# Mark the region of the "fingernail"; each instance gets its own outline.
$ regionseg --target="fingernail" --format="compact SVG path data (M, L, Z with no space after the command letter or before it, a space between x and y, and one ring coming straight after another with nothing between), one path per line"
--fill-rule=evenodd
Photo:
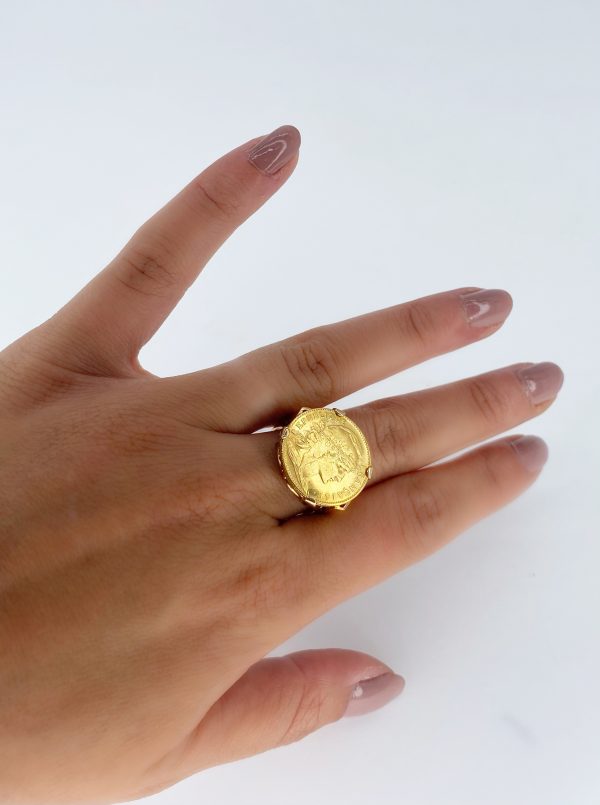
M503 290L493 289L483 289L461 295L465 315L469 324L474 327L488 327L500 324L506 319L512 308L512 299L509 293Z
M353 688L344 716L352 716L366 714L383 706L401 693L405 686L404 678L392 672L387 672L380 675L367 679L359 681Z
M545 442L541 438L534 436L521 436L509 442L521 463L527 471L534 473L538 472L546 462L548 457L548 448Z
M523 385L526 393L534 404L539 404L547 401L555 397L563 384L564 376L562 371L558 365L548 362L543 362L518 369L516 373Z
M300 132L294 126L285 125L276 129L256 144L248 154L248 159L262 174L271 175L277 171L286 164L298 153L301 141Z

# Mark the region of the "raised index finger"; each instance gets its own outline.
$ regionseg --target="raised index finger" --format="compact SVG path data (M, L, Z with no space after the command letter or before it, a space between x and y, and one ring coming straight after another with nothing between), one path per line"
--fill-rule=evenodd
M60 325L52 330L55 351L59 351L62 364L69 362L72 369L105 374L129 374L137 368L137 354L168 315L206 263L223 242L284 183L295 167L300 141L299 132L292 126L282 126L264 138L255 138L220 158L195 178L168 203L141 226L117 256L52 318Z

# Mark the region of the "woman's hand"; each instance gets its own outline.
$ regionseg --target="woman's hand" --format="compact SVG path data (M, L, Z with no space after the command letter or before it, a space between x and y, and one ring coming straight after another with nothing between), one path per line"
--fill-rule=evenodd
M297 517L305 509L280 477L276 459L277 431L253 431L283 422L302 406L324 406L406 367L492 334L512 308L508 293L470 288L455 290L309 330L214 367L178 377L157 378L140 366L136 356L222 242L289 177L297 161L299 134L285 126L263 141L248 142L215 162L143 226L112 262L51 318L0 353L0 794L4 802L113 802L152 793L196 771L292 741L341 716L378 707L401 690L404 681L380 661L359 652L334 649L261 659L320 613L433 552L472 523L507 503L533 483L546 458L545 443L534 437L506 437L433 467L421 468L541 413L550 405L563 380L554 364L520 364L426 391L379 400L346 410L370 440L374 470L372 480L347 511ZM357 688L359 680L378 678Z

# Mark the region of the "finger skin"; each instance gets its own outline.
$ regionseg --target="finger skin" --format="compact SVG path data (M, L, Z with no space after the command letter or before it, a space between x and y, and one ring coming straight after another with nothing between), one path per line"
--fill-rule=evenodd
M106 375L124 375L139 374L138 353L168 315L219 246L289 178L297 163L297 155L272 174L259 170L250 163L247 156L262 137L257 137L236 148L216 161L188 184L168 203L137 230L131 239L104 270L96 276L45 324L54 342L54 350L61 360L67 359L74 370ZM295 128L288 127L293 132L298 148L301 137Z
M304 406L313 407L327 405L353 392L434 356L459 348L493 333L511 311L512 299L506 291L491 290L496 309L493 323L476 327L469 323L468 310L462 297L475 289L461 288L360 315L343 321L314 328L276 343L252 351L219 366L167 380L178 401L179 410L202 426L229 432L250 432L267 425L280 424ZM197 405L201 393L203 405Z
M554 401L562 383L563 373L556 364L541 364L552 377L555 387L552 396L538 403L530 394L526 383L521 375L526 368L537 366L532 363L520 363L431 389L400 396L386 398L345 411L362 428L367 437L373 458L374 470L370 485L396 475L418 469L501 433L543 413Z
M545 443L536 437L511 436L485 445L448 462L389 479L364 490L345 512L332 511L314 516L291 518L280 527L279 550L297 567L310 568L310 573L299 574L294 587L282 592L301 602L302 616L308 621L348 598L376 584L436 551L470 526L508 503L527 489L538 476L547 453ZM532 458L539 462L537 468L532 465ZM520 453L514 447L518 442Z
M361 428L367 438L372 458L373 474L367 486L372 486L392 476L417 469L498 434L542 413L553 403L555 395L537 404L529 392L523 373L529 367L539 366L553 382L556 395L562 383L562 371L554 364L522 363L423 391L380 399L363 405L345 409L345 413ZM262 469L262 484L269 513L280 520L306 511L306 505L283 484L274 459L280 431L253 433L257 448L256 462Z
M271 657L257 662L217 701L204 717L191 737L182 762L181 775L186 776L200 769L248 756L301 739L323 726L344 716L354 687L360 681L386 674L387 688L384 696L375 698L373 710L382 705L403 691L404 679L394 674L388 665L363 652L333 649L299 651L280 657Z

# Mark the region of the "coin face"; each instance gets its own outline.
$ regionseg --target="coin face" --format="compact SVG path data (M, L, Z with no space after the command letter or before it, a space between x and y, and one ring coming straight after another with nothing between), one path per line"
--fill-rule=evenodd
M282 430L279 445L278 457L290 488L300 497L317 506L337 507L344 506L360 493L369 479L371 470L371 459L368 445L363 433L352 420L336 409L314 408L300 411L288 426Z

